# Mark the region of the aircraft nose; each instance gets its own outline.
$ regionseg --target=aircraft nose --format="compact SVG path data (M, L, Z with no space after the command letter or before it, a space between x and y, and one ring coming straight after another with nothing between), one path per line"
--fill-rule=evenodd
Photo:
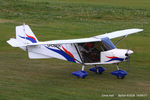
M128 56L133 53L135 53L131 50L127 50L126 54L124 55Z
M128 54L130 54L134 53L131 49L130 51L129 49Z

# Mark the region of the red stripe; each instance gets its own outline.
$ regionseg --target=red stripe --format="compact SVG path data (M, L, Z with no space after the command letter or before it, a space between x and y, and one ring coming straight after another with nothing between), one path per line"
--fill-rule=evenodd
M63 50L75 60L74 56L72 55L74 54L72 54L68 51L62 46Z
M36 42L37 40L35 38L26 34L26 36L35 40Z
M110 57L106 56L106 57L111 59L116 58L118 57Z

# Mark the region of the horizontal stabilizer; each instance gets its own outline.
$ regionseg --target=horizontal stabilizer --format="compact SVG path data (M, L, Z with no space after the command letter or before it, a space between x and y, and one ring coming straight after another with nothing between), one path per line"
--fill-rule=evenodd
M6 42L11 45L13 47L17 47L28 46L22 42L19 41L19 40L12 38Z

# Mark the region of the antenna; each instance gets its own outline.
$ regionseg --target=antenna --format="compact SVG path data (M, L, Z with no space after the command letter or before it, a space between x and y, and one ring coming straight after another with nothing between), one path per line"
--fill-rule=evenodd
M25 27L25 23L23 23L23 28L25 39L25 44L27 45L26 32ZM28 49L26 45L26 47L26 52Z
M23 29L25 40L25 44L27 44L26 37L25 25L25 23L23 23Z

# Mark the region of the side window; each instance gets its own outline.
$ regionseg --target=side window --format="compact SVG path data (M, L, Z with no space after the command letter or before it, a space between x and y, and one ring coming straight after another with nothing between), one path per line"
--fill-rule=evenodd
M111 50L116 48L114 44L112 43L108 37L104 38L102 38L102 48L105 50L103 51Z
M80 52L84 62L87 63L101 62L100 61L100 42L90 42L88 43L79 43L78 46Z

